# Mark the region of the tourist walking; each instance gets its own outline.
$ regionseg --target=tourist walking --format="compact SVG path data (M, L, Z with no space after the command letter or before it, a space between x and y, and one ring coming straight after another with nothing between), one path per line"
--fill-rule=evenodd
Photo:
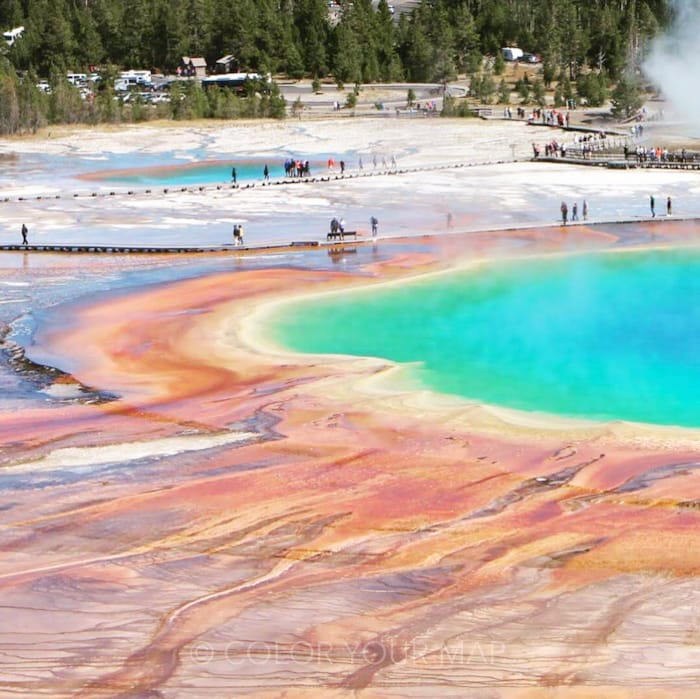
M571 219L573 223L573 221L578 221L578 207L577 202L574 202L572 209L572 215Z
M372 237L376 237L378 232L378 219L374 216L372 216L370 220L371 224L371 229Z
M667 215L670 216L672 215L672 201L671 196L667 196L667 202L666 206L667 210Z
M562 219L562 224L565 225L567 224L568 214L568 207L566 203L567 202L562 201L560 208Z
M269 169L267 164L265 164L263 172L264 176L264 181L269 181Z
M27 226L23 222L21 229L22 241L22 245L27 246L28 244L28 230Z
M582 212L583 220L586 221L588 217L588 205L587 200L584 199L582 205Z
M237 172L236 167L232 167L231 175L232 181L233 184L237 184Z
M653 195L650 195L649 204L650 202L650 210L652 217L655 217L655 199Z

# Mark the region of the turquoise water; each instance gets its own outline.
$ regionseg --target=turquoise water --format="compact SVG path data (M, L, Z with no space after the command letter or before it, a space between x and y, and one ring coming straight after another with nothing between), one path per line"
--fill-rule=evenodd
M618 419L683 426L700 426L700 252L688 250L571 256L567 258L498 263L476 272L458 272L394 286L329 296L287 307L272 321L272 335L278 343L302 352L376 356L399 362L418 362L416 374L424 385L437 391L518 409L597 419Z
M116 183L140 185L186 185L197 184L230 183L232 167L236 166L238 183L261 181L265 164L268 165L270 179L284 178L284 158L275 157L270 159L246 159L206 161L144 167L125 170L113 170L109 169L89 174L90 179ZM310 163L310 176L325 174L325 164L317 160Z

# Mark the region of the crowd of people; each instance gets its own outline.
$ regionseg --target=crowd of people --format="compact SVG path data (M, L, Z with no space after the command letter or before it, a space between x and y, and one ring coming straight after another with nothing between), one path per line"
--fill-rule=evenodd
M304 160L290 158L284 161L284 167L285 177L301 177L310 175L310 165L309 160Z
M574 133L571 144L567 144L553 139L544 145L532 143L534 157L538 158L544 153L545 157L571 157L589 160L598 155L621 155L625 161L634 160L638 166L642 166L672 163L697 163L700 159L700 154L683 149L673 152L664 147L645 145L639 142L644 133L644 126L639 122L631 126L629 135L612 135L601 130L587 133ZM561 119L568 126L568 112L565 118L554 110L550 112L542 111L543 122L552 125L561 125ZM556 123L551 123L556 114ZM539 111L535 110L533 117Z
M538 108L533 110L529 119L530 123L538 122L544 125L570 128L570 112L565 112L555 109L548 109Z
M560 143L555 139L544 145L544 153L546 157L580 157L584 159L590 159L594 153L629 148L628 139L623 136L611 136L603 131L580 134L574 134L572 144ZM533 143L533 152L535 159L541 155L543 149L541 145Z
M647 147L639 145L632 150L625 146L624 152L625 160L629 160L632 155L638 165L660 163L688 163L697 162L698 154L693 152L689 152L684 148L676 152L670 152L667 148L658 146L651 146Z
M567 146L563 143L560 144L555 138L550 142L545 144L544 149L544 153L546 157L566 157ZM536 158L541 155L541 146L538 144L533 144L534 157Z
M573 152L579 154L585 159L590 159L594 153L602 152L627 147L628 141L625 136L612 137L603 131L599 132L584 134L575 134L574 139Z

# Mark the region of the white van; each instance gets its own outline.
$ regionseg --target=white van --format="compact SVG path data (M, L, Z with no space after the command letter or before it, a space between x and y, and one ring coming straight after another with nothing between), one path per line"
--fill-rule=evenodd
M87 75L83 73L67 73L67 80L73 85L77 87L86 85L87 81Z

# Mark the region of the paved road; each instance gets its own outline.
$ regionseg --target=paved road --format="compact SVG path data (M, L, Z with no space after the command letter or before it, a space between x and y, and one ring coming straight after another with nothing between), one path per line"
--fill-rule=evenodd
M419 0L388 0L389 4L393 5L396 12L408 12L415 7L419 5Z
M401 13L410 12L410 10L419 5L420 0L387 0L388 4L394 7L396 14ZM373 0L373 5L376 6L378 5L378 0Z
M384 110L405 109L408 90L413 89L417 102L434 101L438 110L442 109L442 85L435 83L393 83L389 84L370 84L362 85L358 99L356 112L376 110L375 104L382 103ZM287 84L280 84L280 89L290 107L298 99L303 103L305 113L332 112L334 103L338 102L344 106L348 91L339 91L335 85L323 85L320 94L313 93L308 80ZM452 84L448 86L448 94L458 97L466 96L467 85Z

